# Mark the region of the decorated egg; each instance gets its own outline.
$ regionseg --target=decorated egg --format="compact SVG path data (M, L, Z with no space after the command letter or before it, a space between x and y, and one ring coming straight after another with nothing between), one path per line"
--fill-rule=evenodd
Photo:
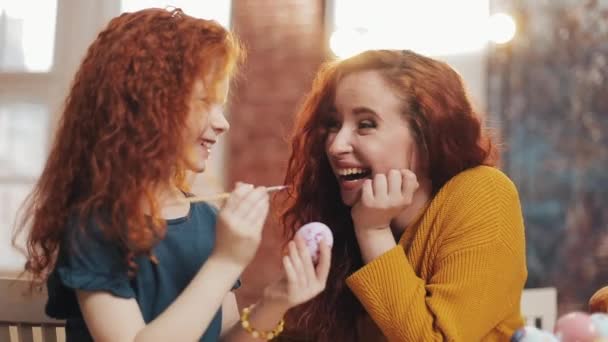
M557 320L554 331L556 336L562 341L594 342L598 337L598 331L591 318L587 313L575 311L562 316Z
M320 222L311 222L302 226L296 233L296 235L301 237L305 242L313 259L313 263L317 264L319 257L320 253L319 244L322 239L330 248L333 244L333 234L328 226Z

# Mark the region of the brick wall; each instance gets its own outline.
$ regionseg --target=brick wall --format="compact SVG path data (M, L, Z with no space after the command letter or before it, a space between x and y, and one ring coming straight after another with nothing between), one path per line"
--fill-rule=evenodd
M288 155L288 147L286 140L291 128L296 107L310 87L314 74L326 55L326 46L324 30L324 0L233 0L232 26L247 48L248 58L241 72L239 82L232 88L229 119L231 124L226 152L227 187L231 189L235 181L243 181L266 186L282 183ZM242 276L243 285L236 295L240 306L247 305L257 299L266 284L278 276L282 242L279 236L276 221L270 216L265 229L263 243L254 261Z

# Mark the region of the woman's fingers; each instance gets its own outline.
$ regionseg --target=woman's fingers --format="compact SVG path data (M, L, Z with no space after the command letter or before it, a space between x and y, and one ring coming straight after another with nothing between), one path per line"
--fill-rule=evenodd
M312 261L312 257L304 239L300 236L296 236L295 240L300 260L303 266L303 270L306 278L306 284L309 285L316 280L316 274L314 266Z
M287 279L289 284L297 283L297 275L294 267L289 256L285 255L282 260L283 264L283 265Z
M306 286L306 277L305 273L304 266L300 258L296 243L293 240L288 243L289 257L296 273L297 277L297 281L299 286Z
M411 203L415 192L419 186L416 176L412 171L406 169L401 171L401 175L403 179L402 184L402 195L407 204Z
M402 195L402 190L403 176L400 171L395 169L391 169L388 173L387 177L388 179L388 194L389 198L400 198Z
M373 187L373 183L371 179L365 179L364 182L362 186L361 203L364 205L366 205L373 202L374 198Z
M324 241L326 240L321 240L319 244L320 253L318 265L316 266L316 270L317 280L324 286L327 280L330 268L331 262L331 247Z
M320 251L319 263L314 267L310 253L303 239L298 237L288 243L287 248L287 254L283 256L282 261L285 273L286 289L285 297L294 305L298 305L311 299L318 295L325 287L330 268L331 260L331 248L326 242L322 240L319 245Z
M388 186L387 181L386 175L379 173L374 176L373 181L373 195L375 199L383 199L387 197Z

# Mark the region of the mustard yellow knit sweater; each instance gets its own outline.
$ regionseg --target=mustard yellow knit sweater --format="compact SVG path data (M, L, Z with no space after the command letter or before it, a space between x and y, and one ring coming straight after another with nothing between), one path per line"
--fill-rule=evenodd
M500 171L491 167L481 166L460 173L444 185L417 221L405 230L397 246L363 267L348 278L347 283L386 338L390 341L508 341L515 330L524 325L520 313L520 300L527 274L525 258L525 244L523 220L517 191L512 182Z

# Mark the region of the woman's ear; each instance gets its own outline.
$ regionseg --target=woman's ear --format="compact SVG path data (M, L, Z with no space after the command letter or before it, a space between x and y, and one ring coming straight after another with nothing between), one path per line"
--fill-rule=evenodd
M599 290L590 298L589 303L589 311L593 313L596 312L608 313L608 285Z

